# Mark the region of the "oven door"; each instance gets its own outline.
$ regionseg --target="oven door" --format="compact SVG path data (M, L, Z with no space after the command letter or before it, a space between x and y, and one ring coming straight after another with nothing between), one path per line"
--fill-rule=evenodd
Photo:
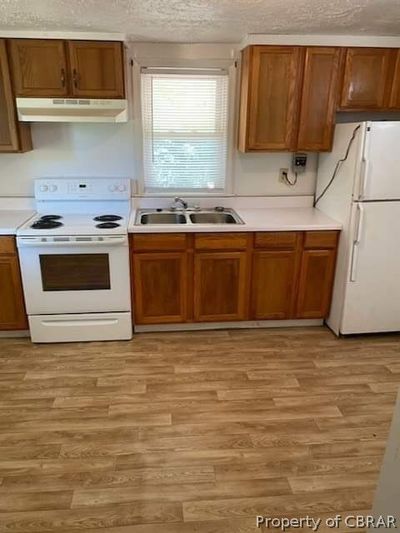
M68 313L122 312L131 310L130 296L129 253L127 236L86 237L18 237L17 239L26 306L29 315Z

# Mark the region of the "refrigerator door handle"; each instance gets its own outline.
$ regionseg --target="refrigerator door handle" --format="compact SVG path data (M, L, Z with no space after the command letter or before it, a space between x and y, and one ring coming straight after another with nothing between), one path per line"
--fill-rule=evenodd
M357 222L357 226L355 239L353 241L352 254L350 274L350 281L355 282L356 280L357 268L358 250L361 238L362 231L362 227L364 215L364 207L358 203L357 208L358 217Z
M360 182L359 199L361 199L365 198L366 193L367 183L369 171L369 162L367 159L363 158L361 162L361 178Z

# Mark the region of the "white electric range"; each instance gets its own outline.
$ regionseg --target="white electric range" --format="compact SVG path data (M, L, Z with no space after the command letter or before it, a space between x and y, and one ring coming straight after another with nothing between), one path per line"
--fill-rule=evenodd
M25 299L32 342L57 342L129 339L132 335L128 233L127 229L130 211L130 180L113 178L53 178L35 180L35 194L37 215L17 230L17 241Z

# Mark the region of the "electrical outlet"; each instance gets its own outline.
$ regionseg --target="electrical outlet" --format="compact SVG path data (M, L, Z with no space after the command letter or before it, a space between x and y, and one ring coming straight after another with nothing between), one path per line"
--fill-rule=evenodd
M287 178L289 171L289 169L287 168L281 168L279 171L279 182L285 183L285 184L287 183L285 177Z

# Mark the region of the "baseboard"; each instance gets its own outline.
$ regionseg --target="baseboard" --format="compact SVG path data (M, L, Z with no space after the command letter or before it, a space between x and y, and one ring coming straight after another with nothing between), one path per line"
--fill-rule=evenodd
M28 330L12 330L10 331L0 331L0 338L13 338L30 337L30 331Z
M150 325L134 325L134 332L138 333L143 332L186 331L212 330L225 329L274 328L319 326L323 325L323 319L300 319L296 320L276 320L254 321L227 322L197 323L166 324Z

